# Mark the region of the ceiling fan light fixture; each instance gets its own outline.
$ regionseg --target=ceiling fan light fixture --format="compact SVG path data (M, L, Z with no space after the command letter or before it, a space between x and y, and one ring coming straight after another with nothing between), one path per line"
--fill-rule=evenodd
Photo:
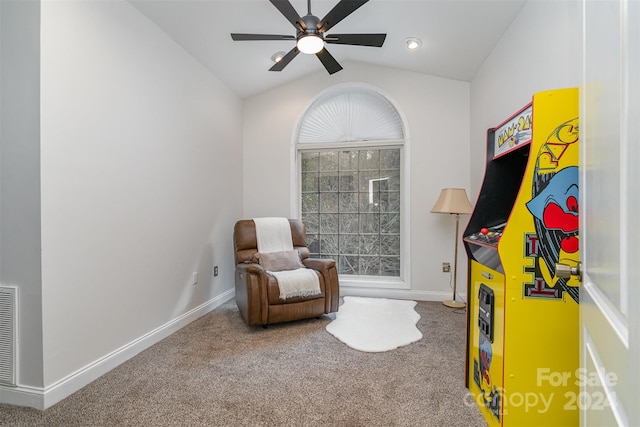
M330 75L342 70L341 66L325 47L325 43L333 44L359 46L382 47L387 35L371 33L361 34L332 34L325 39L324 34L364 4L370 0L341 0L321 19L311 13L311 0L307 0L307 7L308 13L304 16L300 16L291 3L291 0L269 0L272 4L296 29L296 35L230 33L232 40L237 41L255 41L259 40L280 41L287 40L296 42L296 46L280 58L279 51L270 58L275 62L268 70L277 72L281 71L301 52L305 54L315 54L324 67Z
M312 34L301 36L297 41L297 47L300 52L307 54L315 54L321 51L324 47L324 42L322 38L318 35Z
M420 39L414 37L410 37L410 38L405 39L405 42L407 49L411 50L415 50L419 48L420 47L422 43Z
M278 51L271 56L271 60L276 63L283 59L283 58L286 54L286 53L282 51Z

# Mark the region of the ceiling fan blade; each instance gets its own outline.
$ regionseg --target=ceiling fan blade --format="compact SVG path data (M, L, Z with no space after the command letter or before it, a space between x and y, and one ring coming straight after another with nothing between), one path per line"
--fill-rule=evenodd
M290 0L269 0L293 26L299 31L303 31L307 28L305 24L301 18L298 13L289 1Z
M281 35L259 34L249 34L235 33L231 33L231 36L234 41L244 41L267 40L295 40L295 36L289 35Z
M334 44L353 45L377 47L382 47L386 37L386 34L331 34L324 37L326 43Z
M270 71L281 71L287 65L298 55L299 51L297 47L295 47L287 53L282 59L274 64L269 70Z
M319 21L317 28L321 33L327 31L338 23L361 6L370 0L341 0L332 10L328 12L326 16Z
M326 49L323 49L319 52L315 54L320 60L328 72L329 74L333 74L343 69L335 59Z

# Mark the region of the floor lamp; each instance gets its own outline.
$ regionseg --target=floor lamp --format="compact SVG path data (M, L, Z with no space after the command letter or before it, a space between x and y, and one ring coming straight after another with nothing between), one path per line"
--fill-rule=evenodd
M459 219L461 214L468 214L472 212L472 208L466 194L466 190L459 188L446 188L441 190L440 196L431 211L433 213L444 213L456 216L455 239L454 265L453 280L453 299L443 301L443 305L453 308L461 308L465 307L465 303L461 301L456 301L457 269L459 231Z

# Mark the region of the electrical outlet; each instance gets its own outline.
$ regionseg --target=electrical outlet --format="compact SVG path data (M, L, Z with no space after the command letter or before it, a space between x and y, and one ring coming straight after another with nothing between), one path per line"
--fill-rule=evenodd
M442 265L442 272L446 272L444 273L450 272L450 263L446 262L443 262Z
M214 277L217 277L219 273L219 270L217 264L215 267L214 265L213 274L214 272Z

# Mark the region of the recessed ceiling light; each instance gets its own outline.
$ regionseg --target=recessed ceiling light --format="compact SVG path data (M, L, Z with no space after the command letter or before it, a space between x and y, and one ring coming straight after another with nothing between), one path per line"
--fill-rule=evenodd
M421 45L422 43L420 39L412 37L405 39L405 42L407 49L412 50L418 49Z
M271 60L276 63L280 61L286 54L286 53L282 51L278 51L271 56Z

